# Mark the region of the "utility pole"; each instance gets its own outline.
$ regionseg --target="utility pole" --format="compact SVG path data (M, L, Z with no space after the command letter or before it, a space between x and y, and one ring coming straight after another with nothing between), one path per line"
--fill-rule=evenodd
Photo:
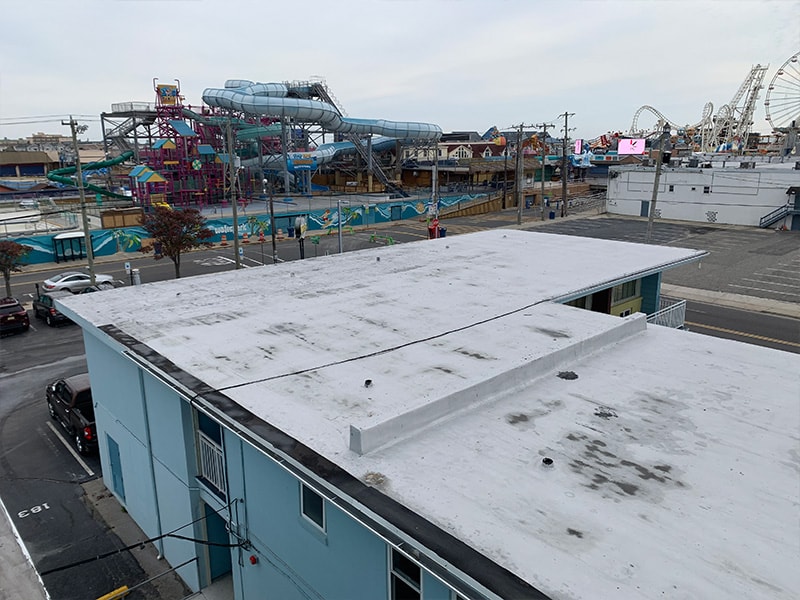
M230 192L232 207L233 229L233 240L235 259L235 269L241 269L239 234L238 227L238 216L236 192L235 186L237 179L237 172L235 162L235 156L231 116L229 114L227 126L228 150L228 158L230 178Z
M95 285L94 258L93 249L86 204L85 193L83 185L82 174L77 136L78 132L83 133L89 128L85 125L79 125L70 115L70 120L67 122L62 121L62 125L69 125L71 129L72 142L75 154L76 170L76 183L79 191L79 195L83 230L87 256L87 262L90 278L90 285Z
M517 126L516 145L515 181L515 197L517 205L517 225L521 225L522 221L522 203L523 199L522 188L522 178L523 176L521 138L524 125L525 124L521 123Z
M507 185L507 173L508 151L508 145L506 144L504 151L504 165L503 182L502 207L503 210L506 209Z
M276 231L274 213L274 204L273 183L270 178L269 185L269 201L270 223L272 250L272 255L273 265L276 265L278 261L277 258Z
M566 111L562 115L558 115L564 117L564 132L562 154L562 163L561 172L562 188L561 199L562 203L561 210L561 217L567 217L567 202L568 180L567 150L569 143L569 133L568 120L570 116L574 116L575 113L570 113Z
M554 124L543 123L535 126L543 128L543 137L541 141L541 219L545 221L545 165L547 145L546 143L547 139L547 127L554 127Z
M651 243L652 230L655 214L659 183L662 167L664 152L665 142L670 133L670 127L669 123L664 123L662 132L659 138L659 153L655 169L653 190L649 210L648 220L645 239L645 243Z

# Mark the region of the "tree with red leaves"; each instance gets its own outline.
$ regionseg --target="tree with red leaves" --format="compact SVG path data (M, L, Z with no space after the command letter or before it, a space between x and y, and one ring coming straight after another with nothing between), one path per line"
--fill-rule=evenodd
M145 253L155 249L155 259L157 260L165 256L171 259L175 266L175 277L180 279L180 262L182 252L201 247L210 247L211 243L206 241L214 235L212 231L205 226L206 220L197 209L190 208L182 209L174 209L168 205L154 205L152 213L145 214L141 220L141 225L151 236L153 242L141 244L140 251Z
M10 240L2 240L0 243L0 270L3 274L5 282L6 297L12 297L10 279L12 271L21 271L21 267L24 263L24 259L33 248Z

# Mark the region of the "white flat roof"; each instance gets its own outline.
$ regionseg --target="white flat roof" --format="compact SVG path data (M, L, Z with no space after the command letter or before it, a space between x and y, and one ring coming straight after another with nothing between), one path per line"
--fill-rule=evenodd
M112 324L357 477L372 484L554 598L709 597L794 598L800 590L800 512L798 505L800 450L800 356L645 324L642 315L621 319L552 303L548 300L699 257L700 251L519 231L497 230L479 233L71 297L62 302L81 324Z

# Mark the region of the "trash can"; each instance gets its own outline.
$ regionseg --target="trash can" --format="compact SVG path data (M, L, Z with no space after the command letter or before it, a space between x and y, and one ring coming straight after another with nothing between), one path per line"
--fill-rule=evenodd
M442 238L446 237L447 229L444 227L439 227L439 237Z
M294 238L295 236L295 229L292 225L288 225L290 226L287 226L287 236L290 238Z
M555 211L550 211L549 215L549 219L553 220L555 217Z

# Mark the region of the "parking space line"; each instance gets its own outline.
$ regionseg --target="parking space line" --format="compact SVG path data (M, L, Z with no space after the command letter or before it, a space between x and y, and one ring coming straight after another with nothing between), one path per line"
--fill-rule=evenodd
M69 444L55 427L51 421L47 421L47 425L53 432L58 438L65 447L73 456L76 460L82 467L86 471L88 475L93 477L95 474L92 470L74 449Z
M795 293L783 292L771 289L740 285L736 284L728 284L729 287L734 287L738 288L754 290L764 292L789 296L795 297L798 295Z
M0 507L4 516L8 522L12 533L27 563L28 563L35 574L38 581L42 588L43 593L46 599L50 600L51 597L48 590L47 590L41 577L33 562L32 558L21 536L18 531L14 522L4 503L0 496Z
M764 284L784 287L795 288L800 288L800 285L796 284L789 284L770 281L766 281L758 279L744 278L743 276L742 280L745 281Z

